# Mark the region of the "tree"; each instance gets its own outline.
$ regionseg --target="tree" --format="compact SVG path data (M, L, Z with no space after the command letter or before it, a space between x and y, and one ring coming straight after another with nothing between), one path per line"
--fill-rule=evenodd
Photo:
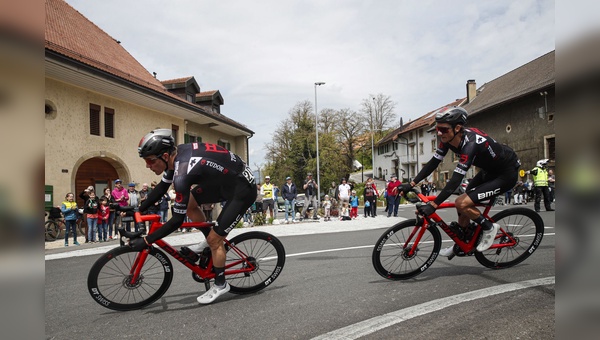
M390 96L388 96L381 94L374 95L370 94L368 98L363 99L361 103L361 113L366 121L370 123L367 128L373 131L376 140L380 138L385 130L395 126L396 116L394 111L395 107L395 103L392 101Z
M336 126L337 138L340 144L342 145L346 159L345 164L349 173L353 168L353 162L355 159L355 149L358 145L357 144L358 138L365 128L361 117L355 112L347 108L339 111L338 112L337 116L339 120Z

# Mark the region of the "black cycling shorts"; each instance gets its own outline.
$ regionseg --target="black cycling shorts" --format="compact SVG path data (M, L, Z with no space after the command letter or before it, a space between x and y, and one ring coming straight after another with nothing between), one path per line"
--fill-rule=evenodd
M466 189L466 193L473 202L476 203L487 200L494 196L502 194L511 189L517 184L519 167L512 167L500 172L492 174L482 170L470 181Z

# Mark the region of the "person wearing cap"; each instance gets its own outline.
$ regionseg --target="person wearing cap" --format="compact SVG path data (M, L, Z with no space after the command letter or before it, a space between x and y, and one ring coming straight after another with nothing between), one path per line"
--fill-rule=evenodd
M270 217L274 218L274 187L270 180L270 176L265 176L265 182L260 188L260 194L263 198L263 216L267 217L266 216L267 210L269 211Z
M128 184L128 189L127 193L129 198L128 205L135 208L138 208L140 204L141 200L139 192L135 189L136 183L132 182ZM133 222L133 218L131 217L127 217L125 223L125 227L126 231L131 232L131 223ZM137 232L139 231L139 225L136 223L134 223L134 231Z
M312 173L308 172L303 188L305 191L305 197L303 209L301 215L301 219L309 217L305 214L308 208L312 203L313 211L313 220L318 220L319 219L317 215L318 207L317 199L316 198L318 187L317 183L313 180Z
M127 192L127 189L123 187L122 182L119 178L114 181L114 187L111 193L114 201L120 207L128 206L129 196ZM115 235L118 239L117 231L116 230L120 227L122 223L122 219L125 213L121 212L115 214L114 225L115 223Z
M402 183L398 180L396 174L392 174L390 182L387 185L386 189L387 195L387 217L391 217L392 213L394 217L398 217L398 210L400 199L398 188Z
M292 224L293 223L297 222L295 216L295 209L297 193L297 189L290 176L286 177L286 182L283 186L282 190L281 190L284 201L285 213L285 223L289 223L289 215L291 215Z
M187 215L193 222L204 222L206 218L201 208L203 203L225 202L214 226L209 230L202 228L205 238L198 244L181 248L180 254L189 258L187 254L203 252L209 246L213 262L214 282L206 292L197 298L198 303L208 304L229 291L230 287L225 278L226 251L224 245L225 238L236 226L246 211L257 198L256 182L252 171L241 158L220 145L195 142L176 146L171 129L156 129L145 135L138 144L138 154L144 161L148 169L158 175L163 174L162 180L149 194L147 200L138 208L141 212L145 211L165 194L173 183L176 195L172 208L172 217L157 230L145 236L131 239L128 246L137 251L148 248L153 243L172 233L181 226Z

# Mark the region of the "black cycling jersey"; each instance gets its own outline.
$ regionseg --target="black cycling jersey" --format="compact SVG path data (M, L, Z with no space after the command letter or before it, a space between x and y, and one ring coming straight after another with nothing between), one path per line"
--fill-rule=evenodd
M486 178L489 180L500 176L508 171L511 179L520 165L518 157L514 151L506 145L500 144L484 132L475 128L463 128L463 135L458 148L453 146L448 143L440 143L433 157L414 179L415 184L419 182L429 175L435 169L443 159L449 150L451 150L458 155L459 161L450 180L434 201L439 205L449 197L460 184L468 169L473 165L480 168L487 174ZM485 193L476 193L470 198L477 198L473 201L478 201L490 195L483 195ZM513 187L515 183L501 183L502 185L492 191L501 190L508 185Z
M218 145L206 143L190 143L177 146L177 155L174 161L174 170L165 172L161 181L149 195L148 198L139 209L143 211L166 193L172 182L176 193L172 209L173 217L158 230L147 237L148 242L154 242L180 227L184 220L187 212L187 207L191 193L199 205L205 203L226 202L216 222L214 230L221 236L226 236L235 226L248 208L255 200L257 194L255 180L251 170L239 156Z

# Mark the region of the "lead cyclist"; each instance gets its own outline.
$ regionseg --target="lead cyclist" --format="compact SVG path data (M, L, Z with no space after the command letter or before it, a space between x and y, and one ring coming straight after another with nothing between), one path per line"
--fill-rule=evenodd
M425 216L433 214L439 205L447 199L459 185L470 167L474 165L481 169L469 183L464 194L459 195L455 202L459 218L458 223L463 229L467 227L471 220L481 225L483 230L483 235L477 247L477 251L482 252L488 249L493 243L500 225L485 219L475 205L481 201L505 192L514 187L518 179L518 170L520 166L520 162L515 152L509 147L496 141L484 132L478 129L465 127L468 115L466 110L460 107L443 107L435 113L436 129L440 142L434 155L431 159L410 183L402 184L398 189L405 193L424 179L436 169L450 149L458 156L459 160L451 178L435 199L419 208L419 212ZM440 256L450 256L453 252L453 246L440 250Z
M170 129L156 129L145 135L141 140L138 147L139 156L146 162L146 167L157 175L163 174L162 180L149 194L147 199L140 207L139 211L145 211L164 195L173 183L176 194L171 218L155 232L145 237L132 239L129 244L132 249L141 250L179 228L187 215L195 222L202 222L206 220L200 205L206 203L226 202L213 227L206 236L206 240L193 247L195 252L200 252L208 245L210 247L213 260L215 276L214 284L207 292L197 298L198 303L209 304L231 289L224 276L226 257L224 241L229 232L236 226L242 216L255 200L257 195L255 181L251 171L239 156L218 145L206 143L189 143L176 146Z

